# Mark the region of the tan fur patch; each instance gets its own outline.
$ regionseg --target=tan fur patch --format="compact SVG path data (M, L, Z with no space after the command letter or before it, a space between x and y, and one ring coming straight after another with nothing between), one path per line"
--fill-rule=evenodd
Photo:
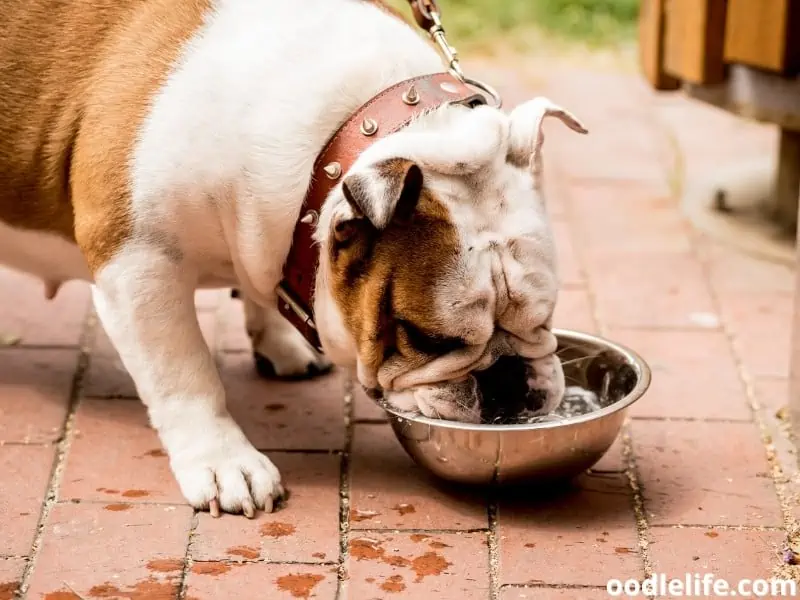
M458 236L447 209L430 191L423 189L418 205L410 222L404 224L393 222L383 231L379 232L364 223L352 243L338 250L334 240L330 244L333 299L342 310L347 327L357 342L360 359L373 373L391 355L399 354L408 364L421 365L432 358L424 349L425 341L435 345L435 338L445 340L432 300L437 284L455 267L458 249Z
M185 41L197 30L210 6L209 0L76 0L65 3L58 0L5 0L0 18L0 91L0 173L4 177L0 192L0 219L11 226L53 232L78 241L93 271L102 266L131 234L129 209L130 193L128 166L138 130L157 91L166 78Z

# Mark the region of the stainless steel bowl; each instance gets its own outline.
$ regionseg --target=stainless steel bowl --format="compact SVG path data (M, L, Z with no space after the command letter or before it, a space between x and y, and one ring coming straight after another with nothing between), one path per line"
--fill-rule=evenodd
M628 407L641 397L649 387L651 376L649 366L636 353L620 345L590 334L556 329L559 351L568 385L577 385L596 392L605 398L604 407L597 411L555 422L512 425L469 424L435 419L399 412L385 405L394 433L408 454L421 466L441 478L458 483L475 484L537 483L574 477L591 467L605 454L619 434Z

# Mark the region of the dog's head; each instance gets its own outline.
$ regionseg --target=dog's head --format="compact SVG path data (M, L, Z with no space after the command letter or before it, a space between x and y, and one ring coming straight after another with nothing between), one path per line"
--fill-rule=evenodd
M421 117L402 130L378 141L362 154L324 204L316 236L322 250L315 294L316 323L325 352L335 363L355 369L360 383L370 390L381 390L388 401L401 409L421 411L424 415L464 421L479 421L483 394L482 377L501 357L516 356L521 366L507 371L507 389L522 390L513 400L538 413L548 412L562 399L564 380L551 324L557 289L554 243L541 194L542 122L552 115L577 132L587 132L575 117L543 97L517 107L509 116L493 107L446 106Z

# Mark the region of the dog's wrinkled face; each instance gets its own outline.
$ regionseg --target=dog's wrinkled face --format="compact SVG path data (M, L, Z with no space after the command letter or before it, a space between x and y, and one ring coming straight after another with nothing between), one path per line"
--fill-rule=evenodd
M550 412L563 396L564 378L550 325L557 294L554 242L540 194L542 123L546 116L554 115L575 131L586 132L573 116L542 97L517 107L509 116L492 107L447 106L424 116L401 131L379 141L363 153L324 205L317 234L322 251L315 298L316 321L325 351L336 364L355 368L360 383L370 390L381 390L388 401L403 410L418 410L427 416L475 422L481 418L482 374L502 356L520 357L523 367L508 372L510 389L522 389L525 408L540 413Z

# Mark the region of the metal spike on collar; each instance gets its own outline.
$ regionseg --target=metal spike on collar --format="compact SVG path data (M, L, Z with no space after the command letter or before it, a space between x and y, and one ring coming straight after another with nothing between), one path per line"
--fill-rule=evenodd
M420 100L420 97L415 85L412 84L406 92L402 95L402 99L405 104L412 106L418 104Z
M341 174L342 170L340 163L336 162L331 162L323 167L324 172L328 178L334 180L338 178Z
M300 219L300 223L311 225L315 225L318 220L318 214L315 210L310 210Z
M360 130L363 135L368 136L374 135L378 129L378 122L371 118L365 118L361 125Z

